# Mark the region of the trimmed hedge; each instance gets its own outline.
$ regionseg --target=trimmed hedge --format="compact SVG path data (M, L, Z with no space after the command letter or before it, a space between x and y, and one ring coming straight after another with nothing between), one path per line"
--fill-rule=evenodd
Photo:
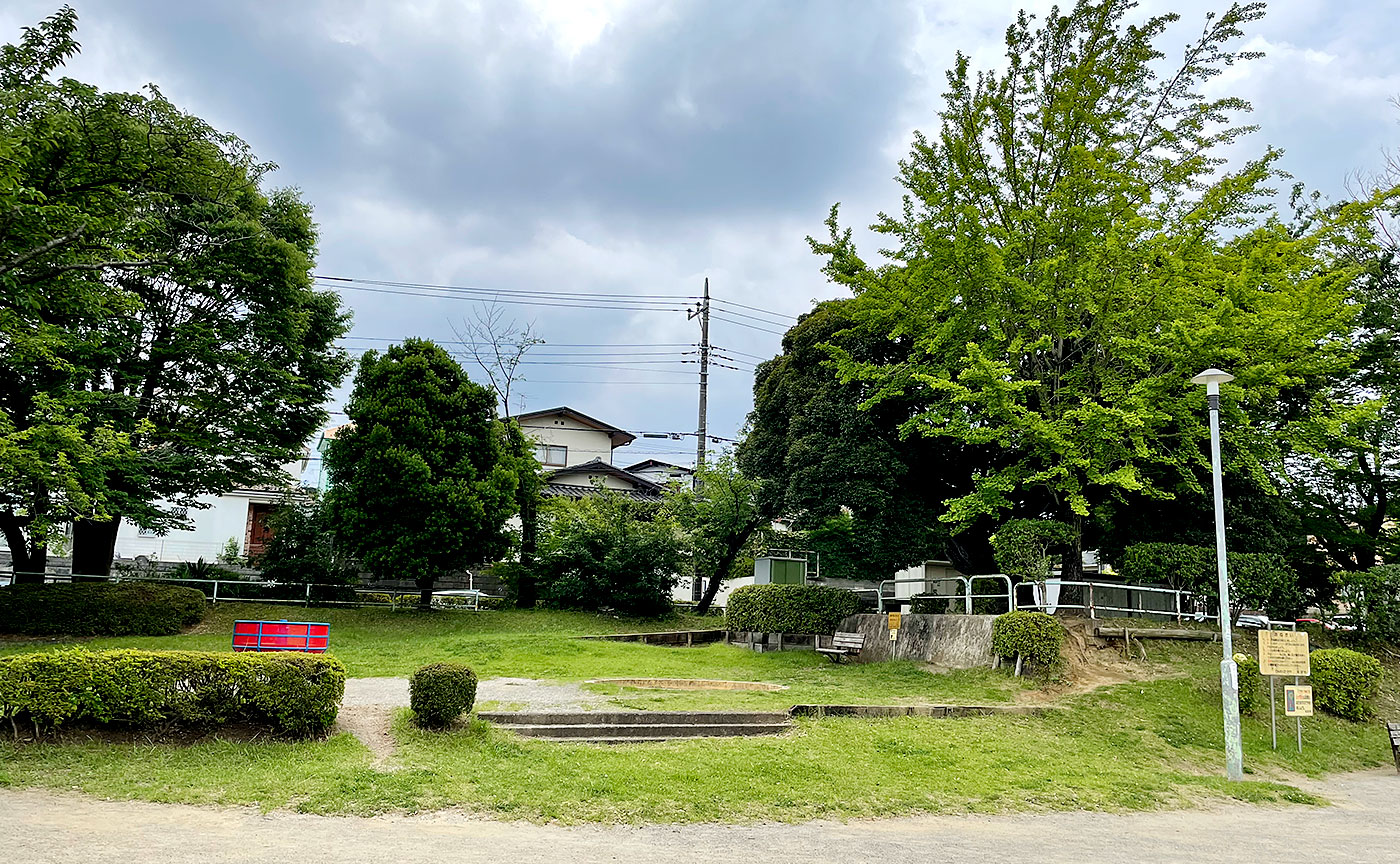
M993 653L1004 658L1011 658L1019 654L1023 659L1047 668L1053 667L1060 659L1064 630L1054 616L1038 612L1014 611L998 616L993 623L992 642Z
M1126 581L1135 584L1165 584L1173 588L1214 597L1219 589L1215 550L1211 547L1157 542L1130 545L1124 552L1118 568ZM1232 599L1239 608L1265 610L1271 618L1290 619L1307 604L1296 574L1283 556L1278 554L1229 552L1227 556Z
M1238 668L1238 685L1239 707L1241 715L1253 715L1262 703L1262 678L1258 661L1250 655L1239 653L1233 655Z
M853 592L833 587L813 585L750 585L734 590L726 601L725 618L727 630L796 634L829 634L835 632L843 619L858 612L861 607L861 598Z
M0 633L31 635L114 636L130 635L153 636L174 634L201 621L207 609L205 594L194 588L153 583L124 582L120 583L87 583L48 585L14 585L0 589Z
M0 658L0 717L16 725L23 720L40 729L81 722L139 727L181 726L210 727L233 723L248 723L300 738L325 732L334 720L345 688L345 668L331 656L284 653L217 653L211 652L68 649Z
M1319 708L1340 717L1355 721L1363 721L1372 716L1371 701L1377 693L1383 673L1382 665L1376 658L1345 648L1313 650L1310 655L1311 669L1310 679L1314 690L1314 701Z
M464 664L448 663L434 663L419 668L410 679L410 704L417 725L427 728L441 728L449 725L462 714L470 710L474 703L477 687L477 678L474 672Z

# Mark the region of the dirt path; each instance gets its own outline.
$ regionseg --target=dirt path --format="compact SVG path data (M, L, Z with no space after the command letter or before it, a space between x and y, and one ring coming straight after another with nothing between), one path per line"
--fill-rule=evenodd
M348 678L343 700L333 731L350 732L372 751L377 769L390 767L395 748L390 726L395 710L409 705L409 682L406 677ZM494 678L479 682L476 703L496 703L512 709L529 710L583 710L599 706L604 702L577 684L558 684L522 678Z
M749 860L772 862L994 861L1003 864L1106 861L1150 864L1274 861L1290 862L1397 861L1400 818L1400 778L1391 770L1343 776L1312 787L1337 803L1329 808L1229 806L1208 810L1129 814L1071 813L993 817L929 817L861 822L742 826L557 827L487 821L447 812L411 817L344 818L261 812L251 808L226 809L105 801L41 791L0 789L0 845L7 860L32 864L82 864L153 860L168 864L280 864L287 861L349 864L477 861L528 864L535 862L695 862Z

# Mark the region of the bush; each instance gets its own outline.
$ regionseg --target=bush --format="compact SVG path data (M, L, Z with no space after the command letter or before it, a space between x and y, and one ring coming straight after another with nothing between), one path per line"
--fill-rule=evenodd
M1009 658L1019 655L1024 659L1048 669L1055 666L1060 659L1064 630L1054 616L1039 612L1013 611L997 617L993 623L992 644L993 651L998 657Z
M176 726L207 727L239 722L249 723L298 737L323 733L334 720L344 691L345 670L338 660L325 655L117 650L96 652L73 649L0 658L0 716L13 722L24 719L43 729L78 722L144 727Z
M861 598L853 592L837 588L813 585L751 585L738 588L729 595L725 612L726 628L730 630L798 634L829 634L835 632L843 619L858 612L861 607Z
M1349 572L1336 575L1337 600L1345 605L1364 637L1392 643L1400 642L1400 565L1383 565L1361 573Z
M441 728L449 725L462 714L470 710L474 702L477 688L477 676L467 665L451 663L434 663L419 668L410 679L410 705L418 725L427 728Z
M1135 584L1165 585L1205 596L1215 596L1219 588L1215 550L1209 547L1169 543L1143 543L1129 546L1124 552L1119 568L1126 581ZM1237 608L1264 609L1272 619L1291 619L1303 608L1305 599L1296 574L1281 554L1229 552L1228 557L1232 599Z
M132 582L128 583L83 583L68 585L14 585L0 589L0 632L30 635L113 636L130 635L172 635L201 621L207 608L204 594L197 589L184 586Z
M1001 525L990 539L991 545L998 568L1016 583L1027 581L1043 581L1050 576L1053 569L1052 552L1071 540L1070 528L1066 524L1052 520L1030 519L1012 519Z
M545 606L590 611L610 610L626 615L657 616L672 612L671 593L679 572L687 565L684 534L676 521L658 507L605 490L600 495L552 505L540 535L535 573L539 598Z
M1235 654L1234 658L1238 668L1239 709L1242 716L1254 714L1262 703L1262 677L1257 659L1245 654Z
M1372 716L1371 701L1377 693L1383 672L1380 662L1373 657L1345 648L1314 650L1310 655L1312 685L1314 689L1314 701L1318 708L1343 718L1355 721L1362 721Z

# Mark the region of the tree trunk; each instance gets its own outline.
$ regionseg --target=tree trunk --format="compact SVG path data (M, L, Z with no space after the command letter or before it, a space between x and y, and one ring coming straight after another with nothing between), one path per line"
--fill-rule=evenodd
M120 515L107 520L76 520L73 525L72 571L74 575L83 575L105 577L110 574L120 522Z
M10 513L0 514L0 529L4 534L11 553L11 566L16 584L42 584L47 564L47 550L45 546L31 546L24 528L25 520Z
M752 535L761 525L761 521L755 520L743 527L738 535L732 538L707 585L696 614L703 616L708 612L714 601L719 587L724 581L739 553Z
M527 496L527 499L521 502L521 518L522 522L520 560L522 566L516 587L516 606L520 608L534 608L537 602L537 588L533 569L537 545L538 527L538 503L533 496Z
M1082 543L1083 539L1083 531L1082 516L1072 513L1068 521L1071 529L1069 541L1062 555L1060 577L1062 581L1083 581Z
M429 611L432 607L432 602L433 590L435 583L435 579L430 578L416 580L417 584L420 589L420 594L419 607L420 611Z

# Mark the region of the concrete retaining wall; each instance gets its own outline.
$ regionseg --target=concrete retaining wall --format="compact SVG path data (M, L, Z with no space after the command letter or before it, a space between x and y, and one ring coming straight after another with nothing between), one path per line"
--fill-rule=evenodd
M855 660L862 663L899 659L915 660L946 668L972 668L992 665L991 640L993 622L997 615L948 615L906 614L902 616L897 642L889 639L888 616L880 614L858 614L845 618L837 629L846 632L859 632L865 635L865 646Z

